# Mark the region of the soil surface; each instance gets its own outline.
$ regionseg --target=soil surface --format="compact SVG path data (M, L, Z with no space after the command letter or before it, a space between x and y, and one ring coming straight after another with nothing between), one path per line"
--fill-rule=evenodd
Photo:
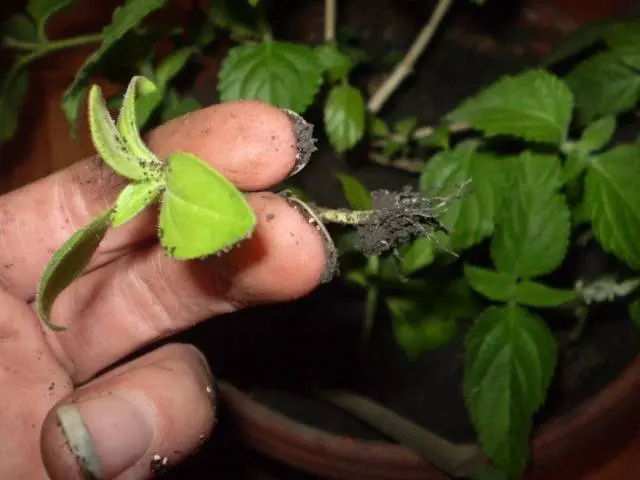
M430 430L455 441L474 441L474 435L461 394L464 337L469 325L461 324L457 337L447 347L426 353L415 361L409 361L393 339L388 318L382 312L376 322L371 343L365 351L359 349L364 298L362 292L337 280L303 299L284 305L262 307L210 321L176 339L196 344L207 354L215 374L252 393L255 399L306 424L347 436L382 440L382 436L336 408L298 392L308 386L341 386L367 395ZM469 9L457 13L445 35L439 37L416 69L415 74L384 111L384 118L394 121L410 115L419 117L420 124L431 124L461 100L504 74L515 73L539 61L530 45L538 41L538 34L513 22L509 12L489 22L484 15L471 23ZM604 388L630 363L640 350L640 335L619 305L608 305L594 310L580 341L574 344L567 340L572 324L562 317L547 318L561 347L558 371L547 404L537 417L537 424L566 413ZM319 150L295 182L318 203L328 206L346 206L335 172L344 171L358 176L369 188L397 189L416 182L415 176L361 162L362 152L356 151L347 159L333 155L322 134L319 111L312 109L305 117L316 124ZM243 449L228 430L222 404L220 424L212 438L195 457L166 476L173 478L201 478L215 476L222 478L247 478L246 464L280 479L311 479ZM425 18L410 9L403 13L389 8L388 2L376 0L395 14L383 15L370 6L359 11L376 11L377 20L356 15L348 23L361 43L375 50L405 48ZM589 245L573 253L554 280L575 278L577 272L591 277L618 264ZM316 12L292 21L301 11L292 7L281 28L287 35L315 42L323 32ZM376 71L360 72L359 81L368 84ZM201 98L217 101L214 90L200 92ZM357 12L359 3L371 4L365 0L354 0L350 8ZM376 29L381 18L386 19L383 30ZM495 28L502 21L511 28Z

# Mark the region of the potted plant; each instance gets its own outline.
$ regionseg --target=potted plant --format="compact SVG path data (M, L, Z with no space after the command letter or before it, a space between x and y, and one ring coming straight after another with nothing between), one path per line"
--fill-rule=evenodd
M245 442L284 463L329 478L437 478L441 476L519 478L530 468L543 469L576 448L588 434L600 435L631 411L631 401L639 397L636 323L640 321L638 286L640 214L636 183L640 178L640 150L629 129L640 92L636 49L640 22L615 20L578 31L541 64L492 80L427 127L410 116L386 122L380 112L403 85L452 10L451 0L437 1L412 43L370 95L359 84L367 74L367 52L349 42L348 32L338 35L335 0L323 2L324 38L315 46L278 40L271 29L267 2L212 1L204 16L196 4L190 29L170 29L171 53L158 59L153 49L168 30L146 19L165 5L164 1L128 1L114 13L113 22L98 35L51 42L43 34L48 17L74 2L56 2L43 10L31 5L26 14L13 17L5 30L4 45L24 51L4 80L3 111L17 110L29 62L50 51L84 42L101 42L65 94L63 108L74 128L92 77L100 72L129 86L106 102L96 86L89 93L89 115L95 147L109 166L131 181L115 205L76 234L56 252L42 278L37 307L45 323L55 296L80 274L108 228L116 228L180 184L191 184L198 175L208 178L208 188L228 195L210 195L204 208L245 220L236 228L213 236L217 226L195 218L181 226L203 242L182 242L161 208L159 238L178 262L222 252L250 235L256 219L235 187L196 158L179 152L162 160L144 147L139 131L199 107L199 103L180 86L180 77L207 48L224 49L217 86L221 101L253 97L321 120L326 140L319 153L332 150L333 165L343 165L334 185L341 185L347 206L323 183L317 158L288 187L291 201L335 241L341 275L314 297L276 310L289 319L317 310L328 326L294 335L252 332L253 340L243 338L236 361L258 346L277 357L273 342L286 346L285 359L267 363L273 375L262 375L258 363L247 361L247 370L222 365L220 391L234 426ZM591 390L567 401L566 371L589 359L580 346L594 337L624 339L621 357L609 377L590 384ZM375 186L371 192L357 176L345 174L350 162L364 160L362 179ZM346 412L367 424L370 429L334 421ZM16 127L4 121L2 135L9 139ZM118 124L111 122L108 108L120 108ZM417 411L441 407L425 419ZM332 344L344 341L345 357ZM462 426L446 429L463 415ZM441 375L425 372L436 364ZM130 50L129 64L119 55ZM317 368L333 360L335 368ZM122 156L122 144L133 154Z

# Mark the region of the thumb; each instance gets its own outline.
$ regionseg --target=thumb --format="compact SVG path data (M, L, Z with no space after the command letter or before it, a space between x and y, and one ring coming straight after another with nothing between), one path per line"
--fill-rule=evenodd
M211 374L201 353L189 345L172 344L163 347L114 370L78 389L70 397L63 400L47 415L41 434L41 452L47 472L53 480L94 479L146 479L171 467L192 453L209 435L215 422L215 399Z

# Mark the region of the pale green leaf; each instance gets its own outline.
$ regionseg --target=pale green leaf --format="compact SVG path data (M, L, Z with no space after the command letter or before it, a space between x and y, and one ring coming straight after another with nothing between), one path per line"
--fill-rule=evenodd
M501 302L506 302L512 300L516 294L516 282L514 278L509 275L492 270L474 266L468 264L464 266L464 273L471 287L477 292L491 300Z
M89 123L92 141L99 155L111 168L119 174L134 181L140 181L147 180L150 175L150 171L130 150L125 141L121 136L114 122L107 109L101 89L97 84L91 88L89 95Z
M52 259L46 267L38 285L36 300L36 306L39 317L52 330L61 331L67 328L52 324L50 317L52 308L55 300L61 292L69 286L75 279L79 277L89 263L111 224L110 219L113 210L108 209L70 237L53 255Z
M47 21L56 13L62 10L70 7L76 4L78 0L27 0L27 11L34 20L37 26L41 39L45 39L44 32L44 27Z
M634 269L640 268L640 147L633 145L621 145L594 158L589 167L585 181L585 207L590 219L595 236L605 250L615 255Z
M171 155L168 160L168 168L166 172L166 188L162 200L159 235L161 244L172 257L179 259L194 259L225 251L251 235L256 225L256 217L245 197L235 186L208 164L191 154L179 152Z
M351 175L344 173L335 173L336 177L341 184L344 193L351 208L355 210L369 210L372 206L372 198L370 192L359 179Z
M72 136L77 136L77 125L78 115L88 83L99 67L104 57L124 36L141 23L147 16L165 5L168 0L125 0L124 6L115 8L111 23L102 30L103 40L98 50L88 57L76 75L73 82L65 92L63 99L63 109L71 125Z
M339 80L346 79L354 65L351 59L339 51L338 46L334 43L324 43L314 48L314 51L323 70L331 81L335 82Z
M18 128L20 117L20 110L28 87L29 77L28 68L17 63L9 72L5 74L0 87L0 144L13 137Z
M455 149L441 152L428 161L421 176L420 183L420 190L429 195L445 196L454 195L459 189L460 185L471 180L471 184L462 192L462 198L450 203L445 212L440 215L440 221L452 232L450 236L438 235L439 241L455 251L463 250L475 245L493 233L497 214L500 209L509 184L510 160L491 154L477 151L477 144L470 142L462 142Z
M126 223L138 214L146 207L156 200L165 184L160 181L148 181L146 182L129 184L120 194L114 206L114 211L112 217L112 223L113 227L118 227Z
M585 128L579 141L579 146L589 153L602 149L611 141L616 129L616 118L613 116L605 116L591 123Z
M606 115L617 115L631 110L636 104L640 96L640 73L633 70L618 58L615 52L607 51L593 56L582 62L566 77L566 81L573 93L581 121L585 123Z
M339 153L344 152L354 147L360 140L364 134L365 126L365 103L361 91L352 86L345 83L333 87L329 93L324 109L324 123L326 132L331 143L335 150Z
M322 69L312 48L305 45L291 43L270 41L259 44L238 46L231 49L224 61L219 76L218 88L222 101L245 99L260 100L281 108L285 108L302 114L312 102L322 82Z
M632 321L637 328L640 329L640 299L637 299L630 303L629 308L629 314L631 318Z
M463 388L466 404L483 450L499 468L506 471L513 477L519 477L525 469L528 461L532 418L543 403L555 369L557 348L554 338L543 321L526 310L513 304L498 307L489 307L479 318L467 335L465 373Z
M427 237L418 237L409 244L401 246L399 254L402 262L402 271L403 275L409 275L431 264L435 260L433 241Z
M531 70L516 76L506 76L466 101L447 116L448 121L467 123L483 131L487 136L502 135L518 136L526 140L556 144L561 144L566 138L571 119L573 100L571 92L562 80L543 70Z
M577 298L577 294L575 290L571 290L559 289L547 286L543 284L526 280L520 282L516 285L516 289L514 301L519 304L528 306L541 308L548 307L556 307L572 301Z
M136 95L139 94L143 97L156 91L156 86L149 80L142 76L134 76L130 81L125 94L118 119L118 129L127 149L136 159L138 163L147 173L151 173L155 168L155 171L159 171L161 167L161 162L144 143L138 130L138 124L136 118Z
M515 161L515 173L512 186L492 240L491 253L494 263L499 271L516 277L530 278L547 274L556 269L563 261L567 251L570 231L570 212L563 195L556 192L560 185L561 169L559 158L553 155L536 154L531 152L525 152Z

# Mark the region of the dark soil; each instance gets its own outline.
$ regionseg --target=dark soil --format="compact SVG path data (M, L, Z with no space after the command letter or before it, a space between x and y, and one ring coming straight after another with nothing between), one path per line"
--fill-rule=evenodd
M207 354L215 374L252 393L253 398L304 423L342 435L372 439L383 439L379 434L336 408L300 392L307 386L340 386L369 396L419 424L454 441L473 441L475 437L462 398L463 339L469 325L462 324L457 337L444 348L426 353L414 362L409 361L393 339L388 318L381 311L368 348L364 352L359 348L364 299L361 291L337 280L320 288L308 297L289 304L257 308L206 323L179 338L196 344ZM431 124L466 97L504 74L515 73L538 62L528 47L538 34L518 26L497 32L481 20L469 24L467 13L461 12L451 27L451 33L441 37L418 67L415 74L385 111L385 118L394 120L416 115L422 124ZM581 339L578 343L569 343L568 336L572 324L562 317L548 319L561 347L558 371L547 404L536 420L538 425L568 412L600 391L626 367L640 350L640 335L619 305L608 305L595 310ZM406 184L415 184L416 178L400 172L358 162L362 152L355 152L348 160L334 156L317 126L320 142L311 162L295 182L319 203L328 206L345 206L334 172L344 171L357 175L370 188L399 189ZM247 465L281 479L312 478L289 470L242 448L230 433L222 404L220 425L201 453L169 475L173 478L247 478ZM575 278L577 273L590 276L616 266L615 261L589 246L573 253L559 279ZM407 43L423 20L410 14L397 16L399 44ZM315 31L294 22L292 29L304 30L311 40ZM306 118L321 126L319 112L312 110ZM473 34L485 39L484 43L467 41ZM361 79L370 79L373 72L363 72ZM215 101L210 91L203 96ZM387 25L397 25L386 16Z

